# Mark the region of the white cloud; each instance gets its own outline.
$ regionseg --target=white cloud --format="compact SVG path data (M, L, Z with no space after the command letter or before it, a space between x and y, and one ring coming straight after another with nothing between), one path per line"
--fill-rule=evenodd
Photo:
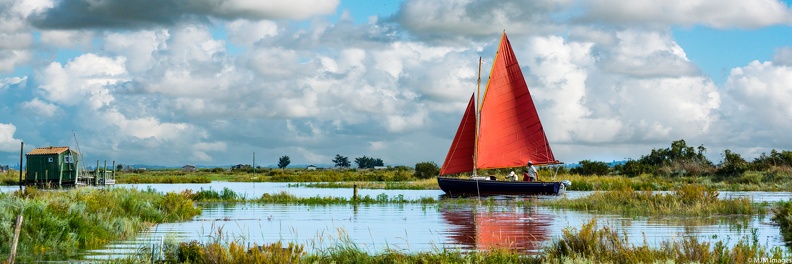
M792 66L792 46L788 46L786 47L782 47L777 49L773 57L773 63L777 65L781 65Z
M154 66L156 56L155 52L167 46L165 42L169 36L168 30L143 30L143 31L120 33L109 33L103 39L103 49L119 57L126 58L128 72L138 73L146 70Z
M725 86L725 90L729 97L728 107L724 109L728 114L733 115L731 119L734 126L738 126L735 130L744 133L755 133L760 137L770 136L765 133L774 133L771 131L789 131L792 127L792 107L789 103L792 99L792 89L788 88L792 80L792 66L776 65L771 62L764 62L754 61L746 66L732 69L731 73Z
M30 101L26 101L21 104L22 108L36 115L41 117L50 118L56 115L61 109L57 106L53 104L43 101L37 98L35 98Z
M260 21L236 20L226 24L229 40L233 43L245 46L252 46L258 41L264 38L274 36L278 34L278 27L275 22L264 20Z
M89 48L94 37L94 32L90 31L66 30L49 30L41 32L41 42L44 44L55 47L66 48L76 48L85 49Z
M87 101L93 109L107 105L115 99L106 86L116 84L128 78L125 68L125 57L110 58L99 56L91 53L87 53L76 58L63 65L54 61L45 68L37 72L37 77L39 81L40 95L50 101L66 105L77 105Z
M300 19L305 19L315 15L329 14L335 11L339 3L339 0L303 0L279 1L232 0L227 1L204 0L207 4L212 6L212 12L221 16L234 17L243 17L260 18L264 17L277 18Z
M595 0L583 2L584 6L580 19L587 22L596 22L601 21L630 26L638 24L658 26L671 26L675 25L690 26L701 24L716 28L755 28L774 25L789 25L792 21L792 12L784 2L776 0L759 0L753 1L731 0L722 1L700 0L672 0L666 1L638 0L626 2L615 0Z
M0 91L7 89L9 89L9 87L15 86L19 86L23 87L26 85L27 81L27 76L23 76L25 77L12 77L1 79L0 80Z
M540 32L555 27L550 14L568 5L571 1L562 0L524 1L479 1L465 0L461 1L451 0L412 0L403 2L396 18L406 28L417 35L432 36L491 36L496 35L502 30L519 34Z
M551 142L566 144L574 142L581 143L639 144L646 141L671 141L681 138L690 138L704 134L717 119L716 112L720 105L720 97L714 84L703 76L676 75L647 77L633 72L611 71L615 67L628 68L654 50L667 50L679 59L657 61L652 66L660 68L672 68L676 61L685 61L684 53L674 51L679 46L663 37L652 41L623 41L618 32L614 45L605 47L589 42L566 41L556 36L530 38L527 55L517 55L524 67L525 73L534 85L529 85ZM648 32L649 36L657 36L657 33ZM560 153L566 156L573 153Z
M22 141L13 137L16 131L16 127L12 124L6 124L0 123L0 151L5 152L11 152L18 151Z

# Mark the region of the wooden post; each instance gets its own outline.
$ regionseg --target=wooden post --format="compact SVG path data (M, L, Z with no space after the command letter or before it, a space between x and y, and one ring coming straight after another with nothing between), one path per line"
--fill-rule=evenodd
M354 184L353 187L353 200L356 201L358 200L358 189L356 184Z
M22 166L23 161L24 143L25 142L21 142L20 156L19 171L19 183L20 191L22 191L23 187L23 180L22 175L23 175L22 171L23 165Z
M9 256L6 263L13 264L15 260L16 252L19 236L21 229L21 223L23 219L23 215L18 215L20 216L17 216L15 228Z
M106 167L107 163L105 159L104 163L104 167L102 175L102 181L103 183L102 182L103 186L106 178L107 171Z
M60 188L62 187L63 171L63 165L66 165L63 163L61 163L59 167L59 183L58 187ZM60 164L60 160L58 161ZM60 155L59 158L60 159Z

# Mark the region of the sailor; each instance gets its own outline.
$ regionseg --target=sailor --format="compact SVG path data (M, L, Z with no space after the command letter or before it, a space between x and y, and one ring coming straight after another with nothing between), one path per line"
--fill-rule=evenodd
M524 181L537 181L538 177L538 173L535 167L533 166L532 161L529 161L526 167L526 172L524 177Z
M518 180L517 176L514 171L511 171L508 177L509 180L512 181L516 181Z

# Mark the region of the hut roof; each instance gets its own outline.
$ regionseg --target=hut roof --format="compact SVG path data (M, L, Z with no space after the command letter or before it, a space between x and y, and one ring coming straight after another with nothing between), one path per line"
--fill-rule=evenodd
M69 150L69 147L59 147L49 146L51 147L37 148L33 149L32 151L27 154L28 155L46 155L59 154Z

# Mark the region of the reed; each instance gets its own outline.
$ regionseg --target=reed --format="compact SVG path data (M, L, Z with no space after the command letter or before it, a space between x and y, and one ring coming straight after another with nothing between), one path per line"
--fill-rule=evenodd
M415 200L408 200L403 197L403 195L398 195L394 197L390 197L386 194L382 193L374 197L368 195L360 197L356 199L341 197L323 197L319 196L311 197L297 197L291 194L285 192L281 192L276 194L272 194L266 193L258 199L251 201L254 202L272 204L288 204L303 205L334 205L357 204L362 204L366 205L373 204L406 204L410 203L417 204L433 204L437 202L434 198L423 198Z
M294 184L295 187L320 188L352 188L355 186L362 189L374 189L397 190L438 190L439 188L436 178L431 178L427 179L423 179L412 181L396 181L378 182L364 181L342 182L326 182L302 183Z
M168 184L183 183L211 183L212 181L207 175L197 174L172 174L150 173L145 174L119 173L116 177L116 182L120 184L130 184L153 183L164 183Z
M597 228L597 219L592 219L578 230L577 228L568 228L563 231L563 235L554 241L546 248L542 257L542 262L549 263L558 263L573 260L577 262L583 260L605 263L649 263L666 262L689 263L743 263L758 262L763 259L772 259L783 261L784 255L783 250L779 248L767 249L759 244L757 235L753 232L752 237L744 237L730 249L724 242L719 241L714 244L699 241L695 236L685 237L680 240L665 241L657 247L651 247L644 241L643 245L636 245L630 242L626 234L621 236L614 230L608 227Z
M19 241L18 252L22 263L37 258L53 258L73 256L78 250L99 248L113 240L130 238L154 223L188 220L202 211L195 207L192 201L174 193L162 194L151 191L141 191L123 188L105 189L83 188L64 191L40 191L34 188L27 188L22 192L0 194L0 223L11 223L16 215L23 215L25 220ZM10 241L10 225L0 226L0 241ZM9 245L1 243L0 250L7 252Z
M772 221L779 225L784 240L789 247L792 248L792 200L788 201L779 203L773 210L773 214Z
M225 186L221 192L219 192L211 189L205 190L202 188L198 191L194 193L192 190L188 189L181 192L180 194L185 197L196 202L244 202L248 199L243 195L238 194L229 188Z
M688 185L676 188L673 193L655 193L648 191L636 191L630 188L623 188L618 190L599 192L583 197L575 199L569 199L565 198L540 202L541 205L560 208L611 213L618 213L624 215L668 215L691 216L708 216L714 214L748 214L763 213L763 207L752 203L749 198L745 197L718 199L719 194L716 190L697 185Z

